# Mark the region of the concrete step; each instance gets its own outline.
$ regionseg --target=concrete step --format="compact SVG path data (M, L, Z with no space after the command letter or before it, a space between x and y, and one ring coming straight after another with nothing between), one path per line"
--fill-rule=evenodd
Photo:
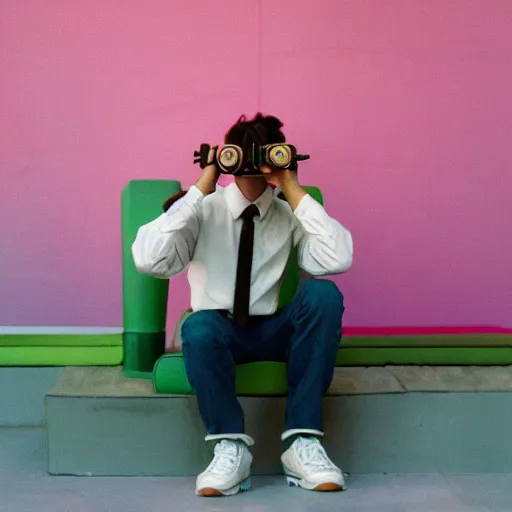
M512 444L508 441L512 426L512 369L508 367L374 367L370 368L338 368L328 396L324 399L325 445L330 457L349 473L371 473L506 472L512 469ZM212 448L203 442L205 432L197 412L195 396L154 395L150 381L124 379L121 368L66 368L46 397L48 436L48 470L53 474L125 476L134 475L164 475L183 476L194 475L203 470L210 460ZM258 474L276 474L281 472L279 460L281 449L279 437L283 428L285 405L285 397L242 397L241 402L246 413L247 433L255 438L253 473Z

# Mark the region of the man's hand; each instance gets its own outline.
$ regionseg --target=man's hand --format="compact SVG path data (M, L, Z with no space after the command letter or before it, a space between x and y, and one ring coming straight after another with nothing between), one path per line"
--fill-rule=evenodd
M269 166L262 166L261 170L264 174L267 182L275 185L281 189L293 211L296 209L303 197L307 194L300 184L298 180L297 172L289 170L279 170L273 171Z
M205 167L201 176L197 182L196 186L205 196L215 191L217 181L220 175L220 173L216 165L212 164ZM211 148L208 157L208 162L213 162L216 157L216 148Z

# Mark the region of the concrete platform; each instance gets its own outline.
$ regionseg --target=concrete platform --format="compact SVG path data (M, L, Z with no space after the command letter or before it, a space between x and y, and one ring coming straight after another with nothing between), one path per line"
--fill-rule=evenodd
M512 444L508 441L512 426L512 368L451 367L377 367L373 368L338 368L328 396L324 401L325 445L330 455L345 471L353 473L402 473L503 472L512 471ZM49 471L53 474L94 475L168 475L181 476L194 475L203 470L211 455L210 448L202 441L205 433L197 413L195 397L154 395L149 381L124 379L120 368L67 368L46 396L48 431ZM281 472L279 457L281 450L279 436L283 427L285 399L274 397L242 397L241 401L246 412L247 432L256 439L254 474L277 474Z

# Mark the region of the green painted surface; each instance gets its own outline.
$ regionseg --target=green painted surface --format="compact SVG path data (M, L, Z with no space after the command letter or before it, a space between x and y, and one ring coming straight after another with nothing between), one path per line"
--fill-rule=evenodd
M149 371L158 357L164 352L159 340L165 336L165 330L169 281L140 274L134 266L131 248L140 226L151 221L162 214L162 205L166 198L182 189L180 183L174 180L135 180L128 183L122 192L121 203L123 290L123 316L125 336L125 366L127 374ZM135 339L131 333L149 334L147 340L151 345L141 346L142 337Z
M512 347L512 334L508 333L500 334L479 333L479 334L422 335L406 336L350 336L344 337L341 343L342 347L349 347L353 348L362 347L380 348L391 347L437 347L441 348L454 347L481 347L485 348L494 347Z
M113 347L122 346L123 343L121 334L7 334L5 335L0 335L0 347Z
M238 365L236 369L236 389L238 395L256 395L260 396L271 395L287 395L287 384L286 365L282 363L268 362L253 363ZM156 392L168 394L194 394L187 378L183 358L181 353L163 355L156 363L153 375L154 388Z
M336 366L381 366L389 364L401 365L512 365L512 347L434 347L420 348L390 347L388 348L344 348L339 351Z
M155 362L165 352L165 332L149 333L132 333L126 332L123 334L125 358L124 359L124 367L125 377L135 377L148 374L151 375Z
M124 328L125 332L153 333L164 331L165 327L168 287L168 280L162 280L140 274L135 267L132 255L131 248L140 226L149 222L162 214L162 205L167 197L179 191L181 187L179 181L169 180L135 180L128 183L122 192L121 203L122 244L123 286L123 300Z
M73 346L11 346L7 347L0 347L0 366L90 366L117 365L122 364L123 358L123 350L122 346L105 346L101 347Z
M115 365L122 364L123 357L122 334L7 334L0 336L0 366L56 366Z

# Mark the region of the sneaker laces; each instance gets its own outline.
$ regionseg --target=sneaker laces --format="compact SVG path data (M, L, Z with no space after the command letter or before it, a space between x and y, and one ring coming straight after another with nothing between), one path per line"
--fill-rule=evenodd
M213 459L206 471L217 474L226 475L231 473L236 469L239 451L239 449L236 443L232 441L223 440L215 446Z
M338 467L330 460L320 442L317 438L307 438L299 437L296 441L296 450L297 456L303 465L317 470L331 470L340 471Z

